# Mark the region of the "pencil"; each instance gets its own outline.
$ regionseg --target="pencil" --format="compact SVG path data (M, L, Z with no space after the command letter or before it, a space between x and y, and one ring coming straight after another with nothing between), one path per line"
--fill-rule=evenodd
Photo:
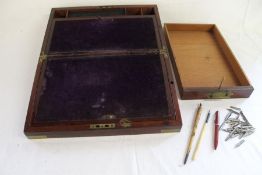
M201 132L199 137L195 148L193 153L192 160L195 160L196 158L197 153L199 149L199 146L202 140L202 139L204 136L206 128L206 126L208 122L210 115L210 109L207 115L206 120L202 127Z
M186 164L189 154L191 150L192 144L194 138L198 123L202 109L202 107L201 102L197 110L194 122L192 131L188 145L184 161L184 164Z
M218 137L219 123L218 125L219 115L217 110L215 114L216 115L215 120L215 125L214 140L214 148L216 151L218 144Z

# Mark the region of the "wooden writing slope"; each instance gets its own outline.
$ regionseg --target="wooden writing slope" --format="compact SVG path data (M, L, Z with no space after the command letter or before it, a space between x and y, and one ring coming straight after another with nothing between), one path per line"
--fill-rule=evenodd
M179 131L182 125L178 102L173 82L172 69L165 42L156 5L145 5L143 6L114 6L92 7L60 8L52 9L43 44L36 73L26 120L24 132L28 137L60 137L135 134L169 132Z

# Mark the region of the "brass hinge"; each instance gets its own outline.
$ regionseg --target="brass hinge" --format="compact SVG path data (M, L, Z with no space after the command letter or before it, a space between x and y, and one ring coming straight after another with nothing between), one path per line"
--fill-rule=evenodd
M39 63L41 63L45 60L47 59L47 55L46 55L42 53L39 57Z
M159 54L161 54L165 56L168 56L168 52L166 48L161 49L159 50Z
M147 53L157 54L164 55L168 55L168 53L166 49L164 48L162 49L155 49L151 50L148 52Z

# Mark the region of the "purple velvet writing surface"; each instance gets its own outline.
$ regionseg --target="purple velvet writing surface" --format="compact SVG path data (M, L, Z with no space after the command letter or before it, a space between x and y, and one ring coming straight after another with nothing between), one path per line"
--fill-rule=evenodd
M80 20L60 21L56 21L54 25L54 29L49 50L49 52L61 52L84 51L109 50L151 49L158 49L156 38L154 23L153 18L149 17L144 18L101 18Z
M148 54L146 55L107 56L97 56L77 58L68 58L56 60L49 60L47 63L38 107L35 122L56 121L72 121L96 119L102 119L106 115L113 115L119 118L167 117L168 113L168 105L162 69L159 55L155 54Z

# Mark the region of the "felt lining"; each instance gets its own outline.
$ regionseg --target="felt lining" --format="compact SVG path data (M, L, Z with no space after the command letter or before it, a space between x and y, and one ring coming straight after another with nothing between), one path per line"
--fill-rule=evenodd
M49 50L51 52L62 52L104 50L121 50L144 49L158 49L156 38L154 23L153 18L147 18L100 18L80 20L62 21L55 21L53 35L51 39L51 44Z
M106 115L114 115L119 118L167 117L168 113L168 107L164 81L160 58L158 54L149 54L145 55L108 56L94 56L78 58L64 58L57 60L48 60L44 76L37 113L34 120L36 122L69 121L73 121L95 119L102 119Z

